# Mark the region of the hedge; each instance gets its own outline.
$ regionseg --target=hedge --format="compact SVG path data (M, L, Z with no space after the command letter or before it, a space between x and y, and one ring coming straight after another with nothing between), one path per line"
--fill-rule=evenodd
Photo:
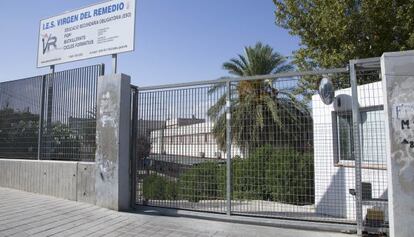
M220 182L225 174L223 171L223 166L217 163L213 162L208 162L195 165L182 174L179 179L179 194L180 198L194 202L198 202L199 200L203 200L220 199L224 198L225 193L220 189Z
M160 176L156 174L152 174L144 178L143 183L143 195L145 199L160 200L176 200L178 196L177 187L177 185L175 181L168 180L168 179L162 176Z
M233 199L262 200L274 201L299 205L310 204L314 202L314 174L313 155L310 153L304 153L298 152L293 149L285 148L276 148L269 146L264 146L257 149L247 159L236 159L232 161Z
M232 159L232 175L233 199L246 200L265 200L299 205L314 204L314 170L313 157L312 153L299 152L293 149L285 148L277 148L270 146L264 146L253 151L249 157L245 158L236 158ZM187 170L178 178L178 182L170 181L165 178L154 175L147 177L144 181L144 197L151 199L172 199L187 200L193 202L197 202L201 200L221 200L225 199L226 193L226 165L213 162L198 164Z

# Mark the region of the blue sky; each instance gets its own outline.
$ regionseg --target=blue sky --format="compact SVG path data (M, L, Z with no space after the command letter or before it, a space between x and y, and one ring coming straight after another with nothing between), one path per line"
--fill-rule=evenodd
M288 56L299 47L299 39L293 37L285 30L274 25L274 12L275 8L271 0L137 0L136 29L136 48L135 52L119 55L119 71L131 75L133 84L141 86L214 79L228 74L221 67L222 63L242 52L244 46L254 44L258 41L269 44L282 54ZM2 1L2 14L0 14L0 27L2 31L0 39L0 52L2 52L0 81L13 80L46 73L49 69L45 68L40 69L36 68L36 54L39 23L40 19L59 14L65 11L78 8L98 2L94 0L38 0L34 1ZM76 67L101 63L107 64L107 70L110 70L110 56L55 66L57 71Z

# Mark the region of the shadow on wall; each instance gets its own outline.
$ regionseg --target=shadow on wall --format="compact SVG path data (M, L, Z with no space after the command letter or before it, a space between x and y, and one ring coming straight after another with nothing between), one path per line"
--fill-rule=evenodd
M345 168L339 168L336 173L336 174L332 176L331 181L329 185L325 191L322 197L316 197L316 212L320 214L327 215L334 217L345 218L347 217L347 201L346 197L348 192L345 180ZM316 189L325 187L325 185L320 183L316 183L315 186Z
M385 189L385 190L379 197L380 200L376 202L375 201L373 206L368 206L371 207L378 208L382 210L384 214L384 219L387 223L389 220L388 205L388 201L382 201L384 200L388 200L388 189Z

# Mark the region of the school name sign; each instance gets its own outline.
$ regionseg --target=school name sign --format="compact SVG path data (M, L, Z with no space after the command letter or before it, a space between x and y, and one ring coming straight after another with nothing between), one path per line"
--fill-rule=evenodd
M107 55L133 51L134 47L135 23L135 0L113 0L66 13L46 19L40 21L40 28L38 50L37 67L42 67L70 62L85 59Z

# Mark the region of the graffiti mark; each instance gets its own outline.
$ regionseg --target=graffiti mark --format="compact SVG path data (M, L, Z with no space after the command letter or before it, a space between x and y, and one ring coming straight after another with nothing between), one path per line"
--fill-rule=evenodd
M410 148L414 148L414 141L409 141L406 139L404 139L401 144L408 145L409 145Z

